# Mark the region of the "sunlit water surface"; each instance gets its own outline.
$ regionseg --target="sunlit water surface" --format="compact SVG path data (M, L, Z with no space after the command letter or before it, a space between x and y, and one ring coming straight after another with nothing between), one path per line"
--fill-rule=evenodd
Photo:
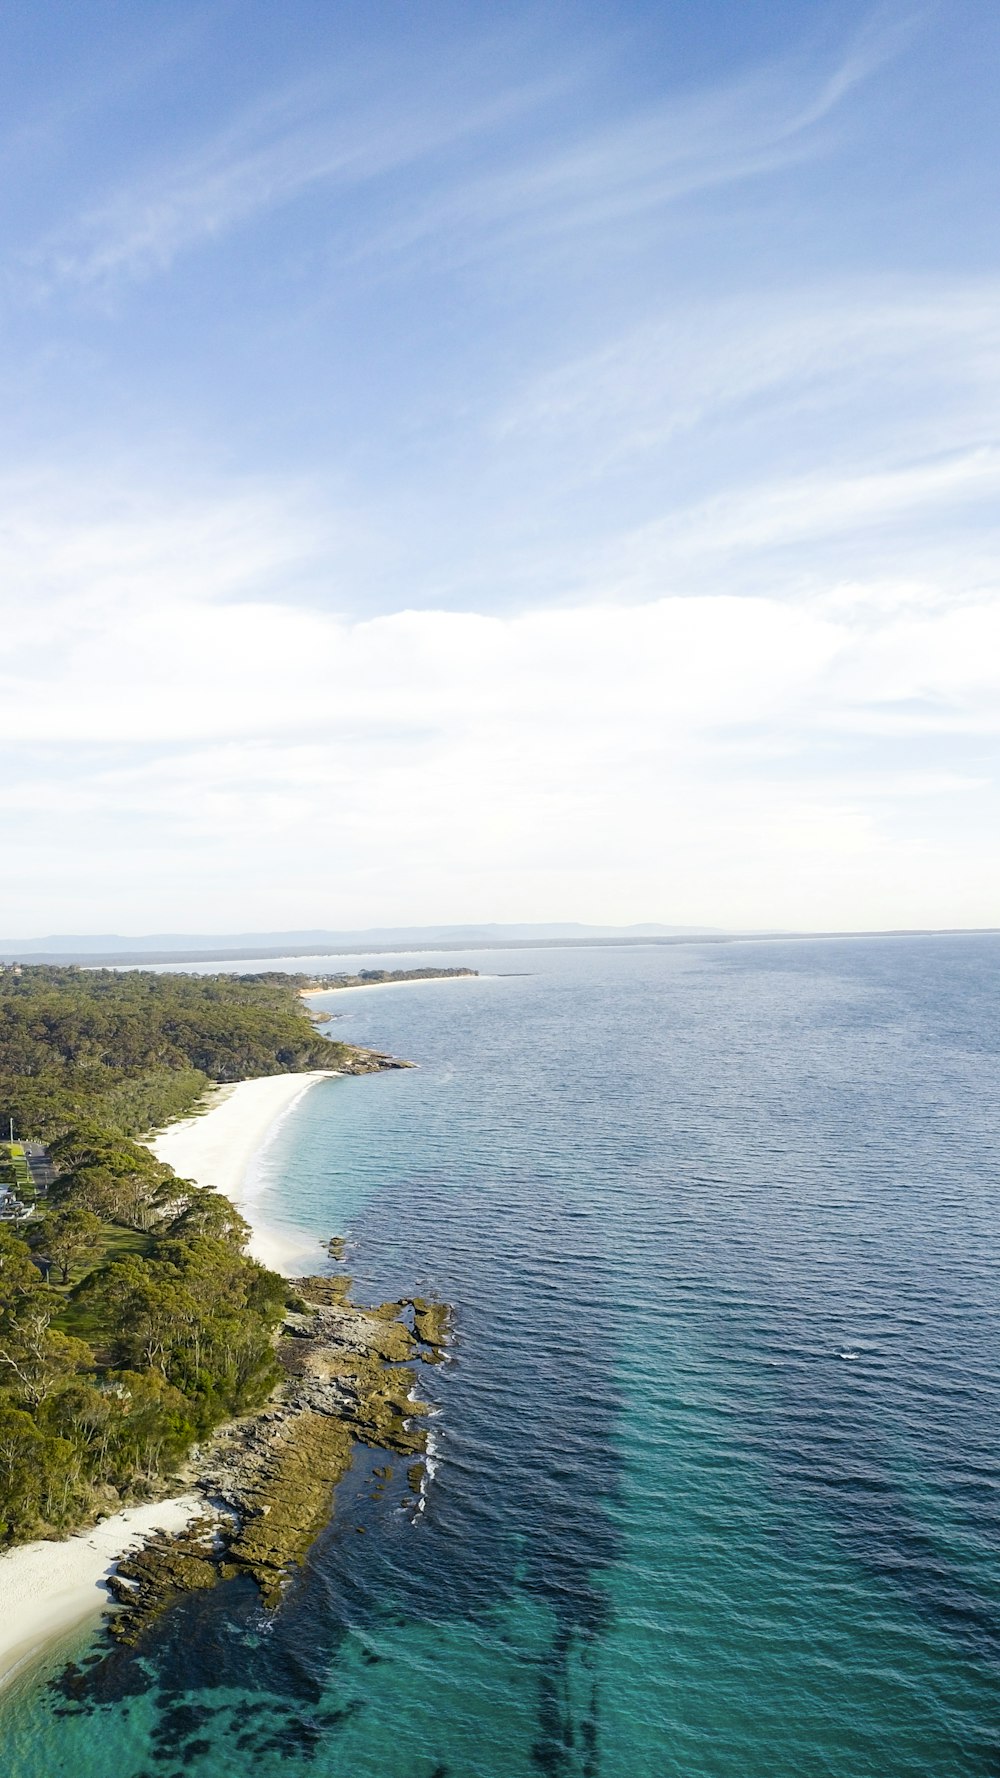
M435 1470L421 1514L407 1508L401 1464L383 1492L367 1452L338 1493L334 1519L275 1619L242 1582L190 1600L165 1622L142 1661L120 1659L57 1691L49 1681L95 1648L81 1637L7 1694L0 1707L0 1771L14 1778L228 1778L228 1774L523 1778L540 1773L597 1778L956 1778L1000 1771L1000 1290L996 1289L1000 941L957 938L485 953L470 958L490 979L337 995L334 1034L414 1058L420 1070L318 1085L283 1124L262 1164L262 1213L315 1241L346 1230L358 1298L434 1292L457 1306L455 1360L421 1379L435 1402Z

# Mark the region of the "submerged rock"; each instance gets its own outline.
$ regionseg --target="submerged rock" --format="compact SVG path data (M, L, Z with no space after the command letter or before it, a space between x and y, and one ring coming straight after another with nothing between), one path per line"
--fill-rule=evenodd
M449 1339L451 1314L449 1305L420 1297L410 1299L413 1312L414 1328L417 1338L432 1348L434 1359L439 1359Z
M156 1535L140 1550L121 1559L107 1583L113 1598L125 1608L111 1616L109 1630L119 1643L134 1647L147 1625L184 1594L213 1587L220 1579L221 1552L218 1521L206 1518L197 1520L183 1532L173 1537Z

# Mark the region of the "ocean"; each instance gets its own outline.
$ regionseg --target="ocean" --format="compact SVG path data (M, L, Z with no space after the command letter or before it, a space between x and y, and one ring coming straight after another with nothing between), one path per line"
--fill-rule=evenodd
M188 1600L163 1622L143 1657L99 1662L93 1634L77 1635L0 1699L0 1770L12 1778L272 1778L539 1778L996 1778L1000 1765L1000 1298L997 1276L1000 1085L1000 940L988 937L895 938L470 953L483 979L336 995L331 1034L412 1058L418 1070L320 1083L291 1112L259 1164L260 1215L316 1244L344 1232L359 1301L422 1292L455 1304L457 1332L451 1362L425 1371L420 1388L434 1402L432 1475L418 1512L407 1507L405 1464L363 1451L280 1614L269 1618L243 1581Z

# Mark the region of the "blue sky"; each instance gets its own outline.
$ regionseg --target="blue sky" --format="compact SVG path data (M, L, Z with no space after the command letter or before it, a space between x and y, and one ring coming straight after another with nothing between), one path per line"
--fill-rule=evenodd
M982 0L961 7L669 0L658 5L174 4L36 4L8 6L0 26L0 539L7 647L0 686L0 802L24 862L5 887L4 934L496 919L656 920L746 926L980 925L998 921L996 738L1000 693L997 168L1000 13Z

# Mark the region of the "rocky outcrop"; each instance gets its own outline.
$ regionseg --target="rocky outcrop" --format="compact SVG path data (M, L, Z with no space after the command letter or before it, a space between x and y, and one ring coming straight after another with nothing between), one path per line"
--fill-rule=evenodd
M349 1054L345 1057L337 1059L336 1066L339 1072L350 1075L365 1075L378 1072L414 1068L414 1063L377 1051L348 1046Z
M443 1358L449 1338L451 1319L451 1311L448 1305L422 1298L414 1298L409 1301L413 1312L414 1330L417 1338L430 1349L424 1356L426 1362L440 1362Z
M224 1427L200 1453L187 1481L204 1492L210 1514L176 1538L155 1537L139 1553L121 1562L110 1587L121 1608L111 1619L110 1630L119 1642L136 1645L148 1623L183 1593L202 1589L238 1572L252 1575L268 1605L277 1605L287 1578L329 1518L335 1486L348 1470L356 1442L412 1459L407 1473L414 1493L423 1486L427 1404L417 1400L413 1360L439 1361L448 1337L449 1310L419 1297L362 1309L348 1302L349 1277L334 1276L297 1279L292 1286L302 1307L287 1314L276 1348L284 1378L263 1411Z
M158 1533L140 1550L121 1559L107 1583L113 1598L125 1608L111 1617L108 1627L116 1640L128 1646L135 1645L147 1623L159 1615L182 1594L214 1587L221 1575L222 1545L217 1517L213 1514L195 1521L183 1532L173 1538Z

